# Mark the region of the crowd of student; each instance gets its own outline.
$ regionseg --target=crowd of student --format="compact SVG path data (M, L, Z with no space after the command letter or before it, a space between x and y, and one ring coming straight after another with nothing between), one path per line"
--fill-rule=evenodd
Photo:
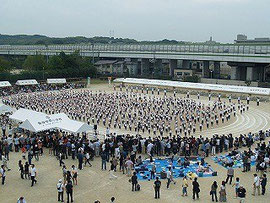
M73 119L81 120L93 124L103 125L105 127L111 128L149 135L161 136L166 135L177 135L182 134L186 136L194 135L199 132L210 129L230 121L232 117L235 117L237 112L243 113L249 110L249 106L241 101L237 104L230 102L223 102L219 100L208 103L197 102L188 96L184 98L175 96L161 97L156 95L152 96L145 96L129 92L116 92L112 93L98 92L93 92L89 90L74 91L66 90L68 91L44 92L28 94L14 95L3 98L3 103L11 106L15 108L26 108L38 111L43 111L50 114L62 112L68 115Z
M1 87L0 90L0 97L5 96L9 96L15 94L28 93L37 92L50 91L57 90L74 89L83 88L86 86L83 84L79 83L75 83L57 84L48 84L44 83L42 84L33 85L21 86L16 85L9 87Z

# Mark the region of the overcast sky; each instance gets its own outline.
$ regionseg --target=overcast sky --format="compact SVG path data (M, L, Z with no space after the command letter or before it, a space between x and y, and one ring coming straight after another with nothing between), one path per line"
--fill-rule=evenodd
M110 30L114 30L114 37L131 38L139 40L159 40L164 38L188 41L207 41L211 35L216 41L227 42L232 42L238 33L246 34L249 38L260 37L270 37L270 0L0 0L0 34L41 34L49 36L61 37L68 36L84 36L88 37L97 36L110 36Z

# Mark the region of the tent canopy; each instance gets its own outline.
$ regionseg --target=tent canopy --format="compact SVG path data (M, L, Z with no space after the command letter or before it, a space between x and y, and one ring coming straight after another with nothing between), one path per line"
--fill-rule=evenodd
M31 85L37 85L38 83L35 79L32 79L28 80L18 80L15 84L20 86Z
M27 109L21 108L19 109L13 114L9 117L9 118L18 122L23 122L28 119L30 118L32 119L39 120L46 117L46 114L44 113L39 112Z
M10 87L11 85L9 81L0 81L0 87Z
M114 80L114 82L125 83L131 84L148 85L158 86L169 87L184 88L198 90L223 91L221 92L233 92L238 93L251 94L269 96L270 94L270 88L261 88L257 87L241 86L227 85L213 84L197 83L183 82L164 80L145 79L129 78L119 78Z
M59 129L67 132L76 133L87 132L92 130L94 129L90 126L82 122L76 121L69 119L67 115L63 113L49 115L42 113L30 110L24 109L19 109L18 111L13 114L10 118L17 121L24 122L18 127L28 130L32 132L39 132L52 129Z
M76 133L87 132L92 130L94 129L90 126L86 124L81 122L68 119L63 119L59 124L57 127L62 130L67 132Z
M66 79L64 78L57 78L53 79L47 79L47 83L50 84L65 84L66 83Z
M10 107L6 105L2 104L0 104L0 115L2 115L6 113L10 113L13 112L13 109Z

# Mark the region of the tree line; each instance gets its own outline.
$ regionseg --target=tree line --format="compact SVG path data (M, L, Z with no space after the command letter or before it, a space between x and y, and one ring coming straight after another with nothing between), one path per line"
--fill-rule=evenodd
M0 56L0 81L7 80L13 82L19 79L27 79L32 78L40 80L52 77L53 78L59 77L70 78L83 77L83 78L96 76L96 69L93 64L90 57L83 57L79 55L79 50L69 55L62 52L58 55L51 56L49 57L41 55L27 56L26 58L22 58L7 56L9 57Z

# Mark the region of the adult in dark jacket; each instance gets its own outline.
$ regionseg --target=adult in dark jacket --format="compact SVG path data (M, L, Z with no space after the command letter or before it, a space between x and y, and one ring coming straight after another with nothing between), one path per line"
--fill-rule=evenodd
M82 170L83 160L84 157L82 153L80 151L77 156L78 156L78 162L79 162L78 166L79 170Z
M71 200L72 203L73 201L73 186L71 181L69 181L66 186L67 199L67 203L69 203L69 200ZM70 196L70 199L69 198Z
M198 182L197 183L197 179L196 177L192 183L193 187L193 200L195 200L195 196L196 196L198 200L199 198L200 186Z
M238 198L240 199L240 202L244 202L246 195L246 190L241 184L237 191Z
M267 179L266 174L263 174L262 178L261 179L262 193L263 196L265 193L267 183Z
M135 192L137 190L137 186L138 182L136 172L133 172L133 176L131 178L132 187L132 191L134 191L135 188Z
M160 192L161 182L158 177L156 177L156 181L155 181L153 186L155 191L155 199L159 199L160 197Z

